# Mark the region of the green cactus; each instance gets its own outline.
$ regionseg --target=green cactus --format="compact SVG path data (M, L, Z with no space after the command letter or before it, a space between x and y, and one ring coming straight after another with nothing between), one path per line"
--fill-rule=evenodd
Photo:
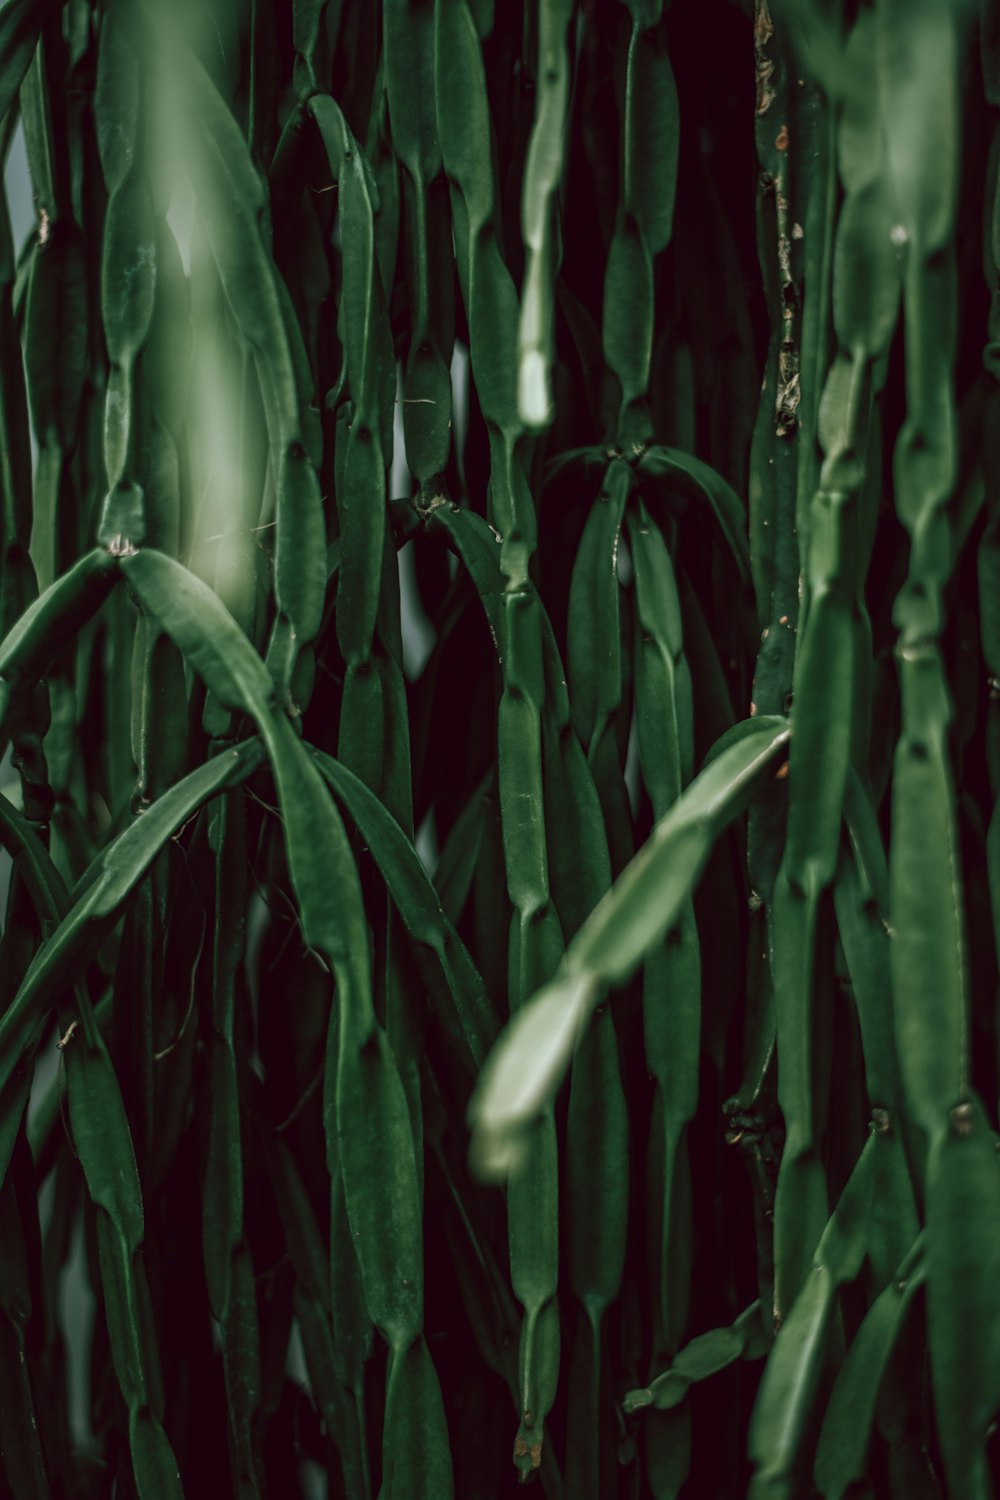
M995 0L526 0L203 0L5 0L0 18L0 714L0 1496L502 1498L532 1480L550 1500L637 1500L716 1495L987 1499L996 1485L1000 1368L998 1088L1000 932L999 10Z

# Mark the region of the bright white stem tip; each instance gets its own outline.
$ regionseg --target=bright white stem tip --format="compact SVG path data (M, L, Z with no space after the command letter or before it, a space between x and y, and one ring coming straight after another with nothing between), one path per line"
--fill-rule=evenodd
M522 352L519 364L518 397L518 410L521 421L528 427L537 428L546 426L549 420L551 408L548 373L544 356L539 349L528 348Z

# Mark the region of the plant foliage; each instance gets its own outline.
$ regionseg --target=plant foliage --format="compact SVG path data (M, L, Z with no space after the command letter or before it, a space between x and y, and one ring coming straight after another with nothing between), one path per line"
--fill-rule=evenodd
M7 0L0 12L0 138L29 162L36 222L20 247L0 192L0 833L5 853L0 971L0 1493L19 1499L318 1495L365 1500L498 1500L533 1478L549 1500L723 1496L989 1500L1000 1395L1000 1163L997 1138L1000 791L1000 8L929 0Z

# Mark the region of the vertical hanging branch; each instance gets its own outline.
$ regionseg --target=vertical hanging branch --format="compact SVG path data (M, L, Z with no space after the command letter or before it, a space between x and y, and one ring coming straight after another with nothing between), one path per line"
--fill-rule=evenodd
M452 399L450 367L453 342L453 270L450 251L450 217L435 107L434 72L434 0L386 0L384 7L384 57L393 151L402 168L403 278L409 301L409 337L402 392L406 463L418 486L417 507L431 504L441 491L451 443Z
M372 112L372 133L382 162L376 173L382 201L377 229L377 250L386 308L383 357L395 368L393 341L388 325L388 306L400 253L410 312L410 330L401 391L403 435L407 466L417 485L416 506L422 510L445 493L444 471L448 464L452 440L451 362L454 338L453 275L448 194L437 137L434 79L434 0L398 4L392 0L384 5L382 68L384 94L380 108ZM408 831L413 819L409 725L402 671L402 637L396 545L387 528L379 622L389 761L386 785L398 788L385 800ZM391 399L387 374L385 400Z
M619 720L626 708L625 692L628 646L627 627L621 612L618 558L621 531L634 481L633 469L619 456L613 456L606 470L603 481L590 506L574 560L569 592L567 658L573 725L585 750L603 810L614 874L619 873L632 853L631 816L622 764Z
M386 482L393 435L394 352L382 285L376 187L369 162L331 98L317 95L309 103L337 188L342 261L342 295L339 330L344 362L340 391L343 404L337 427L336 476L341 555L337 602L337 635L347 667L341 711L338 753L376 792L409 834L413 823L408 724L402 669L398 576L394 541L387 520ZM397 951L399 933L390 911L376 957L386 977L385 1021L407 1090L419 1171L422 1166L420 1088L413 1060L421 1051L422 1008L399 974ZM395 233L382 247L388 265L395 266ZM396 171L391 155L382 169L384 182ZM432 92L423 105L433 116Z
M158 958L162 953L162 922L166 909L165 866L160 866L158 881L144 883L129 920L116 978L115 1055L127 1082L124 1099L89 1000L83 992L78 1000L83 1035L67 1060L70 1118L75 1142L95 1205L101 1277L113 1362L128 1413L128 1441L135 1481L140 1491L161 1487L166 1494L181 1493L176 1461L162 1426L164 1399L157 1336L142 1250L145 1225L140 1181L147 1173L154 1126L154 1012L159 1001ZM146 136L139 108L139 61L115 19L106 17L97 119L98 146L109 196L101 265L101 311L110 372L105 411L106 494L98 528L99 541L115 557L133 552L146 536L146 418L140 362L152 327L156 287L156 228L146 162ZM150 751L151 738L143 709L153 688L161 688L159 662L178 669L172 646L163 638L155 667L140 671L134 751L143 790L156 797L180 769L168 735L162 757ZM184 712L184 679L173 674L174 706ZM119 616L116 650L125 646L124 619ZM103 1123L98 1127L94 1103L103 1100ZM65 1035L70 1013L64 1008L62 1018ZM136 1162L133 1133L142 1167Z
M39 446L32 532L32 550L41 589L48 586L85 542L68 520L73 511L73 483L67 467L77 437L85 369L88 315L85 248L70 197L69 160L64 93L66 54L60 28L47 24L21 87L21 108L38 220L38 238L29 287L27 315L29 359L27 369L33 423ZM54 370L51 351L57 346L65 351L65 364Z
M652 436L648 397L655 316L654 263L670 241L677 174L678 116L676 89L663 35L662 3L627 5L632 22L625 65L622 131L622 187L604 281L602 339L606 364L618 379L620 402L610 424L610 461L595 502L589 510L574 564L570 588L568 662L574 725L588 755L604 811L615 874L631 855L630 814L623 773L624 742L620 722L630 658L619 612L617 564L620 531L633 481L632 468Z
M630 1184L630 1125L614 1019L609 1006L599 1009L573 1057L566 1123L564 1212L569 1284L580 1310L572 1338L566 1387L569 1413L566 1447L566 1482L569 1493L594 1500L614 1485L617 1457L611 1405L615 1374L608 1318L621 1292L627 1254ZM550 819L553 892L568 941L606 892L611 882L611 863L599 797L581 748L570 726L568 700L557 660L547 686L549 709L544 730L546 808Z
M143 420L140 379L141 358L152 324L156 287L156 230L152 199L145 163L145 131L139 106L140 66L127 38L117 33L119 24L112 16L102 41L102 77L104 85L99 103L98 140L108 197L102 260L102 316L110 371L105 409L105 459L108 487L98 530L99 541L119 555L143 544L146 532L143 484Z
M613 460L587 518L570 579L568 623L568 676L571 704L556 663L557 681L547 690L553 718L562 697L568 722L557 732L558 747L545 737L546 796L551 803L554 892L567 938L571 938L631 851L630 814L620 765L616 720L623 696L618 545L634 474L623 461ZM609 1010L596 1017L573 1059L565 1154L566 1191L565 1212L571 1287L582 1308L572 1344L569 1383L571 1420L567 1448L567 1484L582 1496L599 1493L611 1459L609 1435L600 1404L608 1399L610 1363L606 1349L606 1314L621 1285L628 1236L629 1126L624 1102L618 1039ZM575 821L580 842L569 882L559 882L562 852L574 849L570 829Z
M646 956L643 971L643 1034L645 1062L655 1087L646 1166L648 1184L646 1200L652 1230L650 1268L652 1307L651 1378L669 1366L681 1346L688 1321L694 1255L690 1148L686 1132L697 1108L701 1046L701 956L693 903L689 895L664 941ZM630 516L629 538L635 571L636 653L636 726L642 777L657 821L667 816L687 784L694 755L690 692L686 692L681 604L668 542L640 501L637 515ZM675 1496L687 1477L691 1454L690 1404L683 1401L674 1410L652 1413L646 1428L650 1486L656 1496Z
M844 73L851 80L838 129L840 172L845 194L836 229L832 291L833 323L839 347L819 404L819 440L825 455L808 519L808 612L800 623L794 701L796 732L790 759L787 839L774 897L774 959L779 1079L777 1093L787 1131L775 1206L775 1320L779 1323L800 1288L828 1214L825 1173L820 1157L830 1082L822 1037L829 1035L832 996L823 976L830 952L829 893L837 870L848 769L857 750L858 676L868 677L869 660L856 660L867 560L874 521L861 508L878 502L879 488L865 485L876 386L884 379L885 361L898 318L899 273L892 235L890 183L882 150L873 20L867 12L855 24L843 54Z
M751 565L761 640L754 671L750 714L785 713L790 705L802 576L797 528L802 508L797 492L800 450L815 451L815 431L799 432L802 378L799 330L803 228L809 229L810 266L816 267L819 240L808 208L823 191L800 170L809 157L814 133L799 129L799 101L804 89L792 53L790 30L783 13L775 20L767 0L757 0L754 7L755 135L759 171L757 185L757 243L771 332L750 454L748 493ZM778 1122L774 1091L775 1000L774 993L774 898L785 833L787 786L777 781L749 811L747 861L750 886L750 1010L745 1039L746 1073L730 1107L740 1115L729 1134L746 1152L754 1189L758 1227L758 1265L762 1300L773 1301L772 1228ZM824 279L808 288L817 327L822 327L826 288ZM815 379L823 348L816 347L807 376ZM818 409L818 392L811 393L811 411ZM803 100L802 114L809 119L809 101Z
M302 905L306 938L328 957L337 981L337 1002L329 1023L324 1098L327 1161L334 1187L333 1212L337 1214L340 1178L369 1316L389 1345L383 1442L383 1492L388 1499L423 1492L448 1496L452 1491L451 1462L439 1382L424 1336L424 1273L420 1180L412 1120L398 1065L373 1007L368 932L356 870L340 817L310 761L284 720L261 716L261 727L267 738L277 780L292 879ZM317 877L331 850L337 859L337 888Z
M765 714L784 711L790 693L799 605L800 556L796 538L796 490L802 383L800 336L803 222L811 192L822 189L802 172L812 143L797 136L799 87L788 27L780 16L776 24L767 0L756 0L754 28L756 79L755 129L759 167L757 209L759 258L770 322L770 340L751 455L749 492L751 551L759 624L766 631L757 661L752 711Z
M614 447L624 458L612 463L600 499L589 515L573 575L573 592L587 582L582 564L608 520L602 518L613 498L621 497L610 549L601 556L617 594L618 533L631 484L629 469L652 438L649 392L656 319L656 263L672 238L680 125L676 85L666 45L662 3L627 3L631 19L623 92L621 196L605 277L602 334L606 362L619 381L620 403L614 426ZM687 901L663 946L646 956L643 973L643 1039L646 1067L656 1083L646 1160L646 1202L650 1226L650 1285L653 1308L650 1359L656 1373L677 1353L687 1319L692 1257L689 1164L685 1133L696 1106L700 1047L700 958L692 904ZM637 515L630 515L629 541L635 574L635 693L641 776L656 818L663 818L680 794L692 753L692 726L673 672L679 648L679 609L666 542L640 501ZM622 692L607 695L608 674L591 669L582 676L593 681L597 696L591 725L582 725L604 806L614 855L630 818L613 727ZM690 1458L690 1410L686 1403L675 1411L651 1413L645 1429L647 1480L656 1496L674 1496L686 1477ZM575 714L587 713L587 698L578 692L581 674L572 675ZM601 630L613 654L618 648L617 620L613 639L607 622ZM580 592L602 596L593 586Z
M244 1500L263 1495L260 1446L261 1356L254 1269L246 1234L244 1199L246 1129L244 1123L250 1082L248 1055L250 1024L241 956L244 942L247 838L245 806L238 791L214 806L210 815L210 838L215 858L216 923L212 959L211 1011L208 1027L205 1188L202 1234L205 1273L212 1314L219 1324L228 1407L228 1435L235 1490Z
M542 0L538 12L535 116L525 166L521 208L522 233L527 255L521 297L518 349L518 412L527 429L540 429L549 425L553 415L551 380L555 312L553 292L556 270L556 197L562 172L565 132L570 83L566 36L573 10L572 0Z
M982 66L986 97L991 110L992 133L986 183L983 234L984 273L990 296L984 363L988 379L983 418L983 458L986 522L978 554L980 633L984 661L988 671L987 758L994 805L989 822L987 850L995 949L1000 953L1000 804L997 800L1000 795L1000 112L1000 20L991 6L983 5L980 18Z
M38 1324L44 1311L33 1298L23 1211L12 1170L0 1186L0 1253L4 1287L0 1323L0 1372L6 1409L12 1414L13 1441L2 1443L0 1473L9 1490L39 1500L49 1500L50 1488L43 1442L52 1430L45 1413L36 1410L39 1395L54 1406L51 1390L42 1388L39 1366L30 1345L32 1315ZM32 521L32 481L24 368L12 302L16 269L7 190L0 187L0 639L5 640L21 615L37 596L37 581L29 551ZM0 952L0 1011L10 1003L27 967L39 927L19 868L13 867L5 897ZM41 741L48 714L48 700L42 688L19 722L10 726L14 763L20 771L24 811L29 819L44 825L49 816L48 777ZM27 1078L5 1094L3 1111L14 1115L14 1130L20 1132L29 1083ZM14 117L11 111L14 85L2 124L4 162L9 149ZM28 36L26 67L38 37L34 30Z
M332 101L314 98L310 104L338 183L344 294L341 317L347 421L338 427L338 506L343 554L338 610L338 631L348 668L342 707L340 755L362 773L409 835L413 822L406 707L401 668L398 580L395 548L386 518L386 466L391 455L394 378L392 338L382 292L374 190L370 169ZM437 1375L423 1339L422 1319L406 1343L392 1343L384 1441L387 1489L404 1494L407 1486L451 1485L451 1465L443 1435L443 1413ZM416 1062L422 1048L423 1008L401 968L401 935L393 912L388 913L383 943L375 948L386 974L385 1026L407 1096L418 1191L423 1194L423 1138L420 1077ZM396 150L396 120L408 151L409 183L421 201L415 206L418 274L428 292L427 244L421 224L425 183L436 174L433 137L428 141L427 120L433 121L433 91L419 105L416 119L399 100L409 85L400 75L400 58L393 56L407 30L404 15L386 15L387 89ZM383 550L367 661L360 653L362 641L347 610L346 569L359 549L374 546L360 503L366 485L369 511L377 502L384 515L378 532ZM431 414L430 468L420 478L430 480L446 463L451 428L446 416L442 427ZM418 361L427 364L430 314L427 308ZM344 144L343 157L334 156L335 130ZM395 242L389 240L386 265L395 265ZM429 23L423 29L425 49L434 41ZM333 1213L339 1213L339 1197L335 1183ZM382 179L396 168L390 157ZM419 1423L430 1423L426 1433L414 1430Z
M342 551L337 597L337 636L347 668L339 745L340 755L374 787L386 793L383 763L391 730L387 717L385 671L379 668L375 638L385 563L386 527L386 468L391 457L394 363L376 250L374 184L369 166L337 106L327 95L311 98L308 108L317 126L338 191L343 263L343 294L338 327L344 352L345 409L338 425L336 461L337 511ZM410 794L408 785L402 791L407 806Z
M84 245L70 199L65 116L61 104L65 55L61 36L50 24L43 33L20 90L27 151L35 189L39 231L31 268L25 316L26 326L25 372L32 423L38 444L31 527L31 557L40 588L45 589L77 554L83 539L70 461L79 428L86 363L88 313ZM29 812L34 820L47 824L54 801L43 742L51 723L48 686L39 685L16 738L15 748ZM11 559L25 606L34 594L34 578L30 576L27 555L21 563ZM24 443L28 434L15 428L6 435L15 446ZM12 387L9 420L18 422L18 399ZM58 672L54 695L58 701L63 692L64 672ZM61 350L61 359L53 361L53 349Z
M537 517L518 449L523 430L517 408L517 296L497 243L498 216L482 55L474 20L465 0L437 0L435 14L435 80L438 134L452 194L457 260L469 327L471 365L490 442L489 521L500 537L500 570L503 581L501 651L503 690L498 713L498 774L506 883L513 909L509 950L508 989L512 1010L552 973L563 947L559 921L550 897L542 779L541 726L544 698L540 611L528 570L537 544ZM554 1122L551 1107L540 1118L527 1160L509 1185L508 1220L512 1286L524 1310L519 1361L520 1423L514 1447L515 1464L524 1476L540 1467L545 1423L555 1399L559 1372L560 1330L556 1298L558 1270L558 1169Z
M537 545L537 517L518 449L522 431L516 405L516 295L497 243L496 206L482 53L466 0L439 0L436 13L436 89L438 130L446 171L451 181L458 267L470 330L472 370L490 440L490 521L500 537L500 568L503 581L503 636L500 655L505 679L498 726L501 810L508 889L517 915L512 933L510 991L513 1003L526 996L553 965L561 948L558 920L549 899L541 775L540 718L544 692L539 615L528 569Z
M983 1438L1000 1404L1000 1303L983 1240L967 1231L972 1213L989 1236L1000 1221L1000 1170L989 1127L970 1085L969 1001L961 873L949 737L953 709L940 645L946 621L946 588L954 563L948 513L957 475L954 367L956 332L954 231L959 167L961 24L956 12L923 4L903 11L894 0L882 0L876 9L878 52L895 241L902 256L907 411L895 448L893 473L897 514L911 537L908 576L895 604L903 722L893 766L890 896L894 1017L903 1083L909 1110L925 1136L928 1255L928 1334L937 1429L950 1492L957 1496L981 1494L988 1481ZM895 43L902 31L908 42L901 52Z
M2 487L2 550L0 554L0 638L5 638L18 618L37 595L37 583L29 552L32 522L32 474L24 369L14 316L13 299L16 265L6 189L0 196L0 424L0 483ZM9 148L9 132L4 145Z
M842 41L835 19L812 30L813 11L798 12L793 6L789 11L795 79L791 113L794 142L787 142L788 170L794 173L793 189L802 220L785 221L788 268L799 284L797 417L798 423L795 526L800 560L808 560L812 503L819 483L824 444L821 433L822 398L836 339L831 285L838 190L837 149L838 108L849 72L837 73L843 62ZM807 566L800 566L801 619L807 615L810 583ZM796 336L795 316L785 320L792 341ZM857 89L848 88L853 100Z
M605 361L619 382L620 404L612 422L616 444L629 456L640 451L651 436L648 399L655 315L654 260L668 245L672 233L679 123L676 85L663 38L663 0L622 0L633 19L626 60L622 134L622 185L617 222L605 274L602 333Z
M953 377L955 333L954 255L951 248L957 164L957 35L954 19L945 15L928 30L915 30L908 54L913 80L891 59L887 33L897 14L891 0L884 0L877 17L878 58L894 239L902 262L907 411L892 460L896 509L911 538L909 574L895 604L903 723L894 763L890 887L895 1025L908 1108L932 1145L947 1128L949 1110L963 1102L968 1086L966 975L951 772L947 740L952 713L940 644L945 621L944 589L952 566L947 510L956 476ZM934 76L934 131L918 94L918 84L930 88ZM920 149L934 149L934 185L916 165Z
M35 298L26 372L14 311L15 258L7 191L0 186L0 640L6 641L39 593L31 547L46 560L50 580L54 576L59 479L73 440L79 402L74 386L80 363L74 331L68 340L70 360L64 384L52 369L52 342L41 359L42 340L51 335L52 306ZM10 1492L48 1500L51 1479L59 1483L62 1466L50 1446L57 1419L52 1390L37 1354L43 1310L29 1272L28 1251L38 1233L31 1159L26 1143L26 1114L33 1069L29 1066L2 1091L4 1175L0 1188L0 1275L7 1287L0 1324L0 1378L16 1435L0 1444L0 1473ZM24 816L46 838L54 801L43 740L51 720L47 684L38 682L11 713L9 687L4 694L5 732L0 740L19 776ZM0 18L0 44L6 42L7 69L0 95L4 163L10 146L18 87L25 99L40 98L46 84L39 33L45 15L40 7L20 6ZM43 927L43 916L35 910L21 858L11 863L3 903L3 933L0 939L0 1012L13 1002ZM54 291L56 320L64 310L63 290L85 323L85 307L78 298L81 257L62 253L66 242L73 243L71 217L62 226L66 238L44 267ZM36 535L25 377L30 377L32 423L50 451L41 524ZM56 191L50 174L41 181L51 189L38 206L38 239L49 241ZM32 144L33 165L40 168L46 160L37 137ZM59 177L60 202L65 202L65 173ZM16 1167L5 1170L12 1154ZM32 82L21 85L27 70Z
M102 86L98 103L97 135L108 198L102 265L102 309L106 349L110 368L105 407L105 457L108 485L98 531L99 540L114 555L126 554L146 541L146 475L149 421L142 357L152 325L156 293L156 230L147 164L148 133L140 104L142 73L139 57L115 16L108 14L101 31L99 72ZM113 1044L114 1062L122 1077L124 1101L146 1191L150 1192L149 1166L154 1130L154 1086L155 1016L162 994L162 932L153 907L165 908L167 867L160 863L155 880L144 884L128 916L116 968ZM173 646L141 615L135 626L132 653L132 757L138 766L137 810L160 792L156 751L163 729L151 721L156 683L152 668L159 639L159 661L172 661L181 670L179 708L183 724L186 699L183 672ZM118 618L115 651L125 648L125 620ZM179 767L170 767L170 733L165 744L168 775Z

